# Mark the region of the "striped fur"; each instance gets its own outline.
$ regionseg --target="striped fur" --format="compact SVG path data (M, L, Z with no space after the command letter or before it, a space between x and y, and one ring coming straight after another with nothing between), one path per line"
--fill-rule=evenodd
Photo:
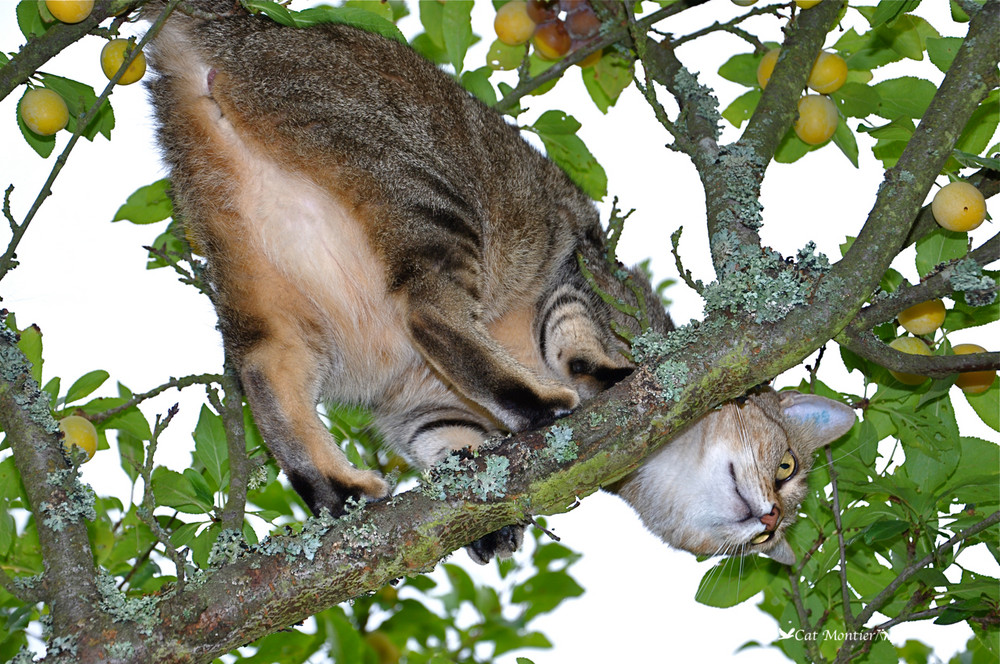
M521 139L517 131L405 45L345 26L281 27L264 18L240 14L208 22L175 14L155 41L150 58L157 75L150 85L176 210L192 240L206 254L223 340L269 448L311 509L339 512L348 496L382 497L389 488L377 474L352 467L334 443L315 412L322 400L368 406L386 441L420 467L430 466L451 450L474 446L493 432L522 430L548 424L631 371L610 323L631 324L597 297L577 268L577 254L585 256L602 289L627 299L633 297L606 265L602 231L593 203L555 166ZM653 324L662 331L670 327L665 312L655 307ZM657 301L642 276L634 275L653 303Z

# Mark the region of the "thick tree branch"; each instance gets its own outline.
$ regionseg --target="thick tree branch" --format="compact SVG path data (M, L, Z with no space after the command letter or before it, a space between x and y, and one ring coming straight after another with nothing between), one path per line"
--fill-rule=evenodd
M846 0L824 0L819 5L797 15L781 48L777 63L758 104L738 144L749 148L763 164L769 163L797 114L797 104L805 88L812 67L830 30L835 26Z
M94 578L94 565L84 517L93 510L90 490L80 484L65 458L57 424L50 414L48 399L31 377L28 362L17 346L16 335L0 325L0 356L3 369L0 373L0 426L6 434L33 514L45 566L44 576L46 600L50 603L53 627L59 634L75 631L83 624L95 618L98 594Z

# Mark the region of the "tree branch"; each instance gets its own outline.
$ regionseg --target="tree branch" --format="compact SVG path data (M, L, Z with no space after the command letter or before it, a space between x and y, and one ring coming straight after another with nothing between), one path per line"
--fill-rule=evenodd
M77 127L66 146L57 158L50 173L22 222L18 225L11 218L12 236L5 253L0 257L0 281L16 264L16 249L28 227L43 203L51 193L51 187L67 161L70 154L90 122L96 115L132 61L137 57L146 43L154 38L179 0L169 0L165 9L140 40L90 108L77 120ZM95 13L89 17L78 25L89 24ZM110 0L103 0L108 4Z
M93 512L93 497L88 487L81 486L65 458L58 426L49 411L48 397L31 377L29 363L17 346L17 335L0 325L0 366L0 426L6 434L33 514L44 563L45 596L50 605L54 631L58 634L76 631L79 625L97 618L98 593L94 578L93 556L84 519Z
M976 524L954 535L926 556L903 569L890 583L871 600L853 623L850 623L848 631L858 629L864 626L869 619L890 600L896 591L917 572L931 563L942 554L956 544L1000 522L1000 511L997 511Z
M997 55L995 49L979 45L997 43L1000 38L1000 2L990 0L970 23L969 31L943 81L896 165L888 171L877 196L875 205L857 239L842 260L837 263L828 278L842 280L847 292L872 293L881 277L864 268L868 265L881 265L898 251L909 234L914 220L930 187L947 160L968 119L991 88L996 78Z
M837 536L839 556L840 557L839 572L841 583L843 610L845 624L850 624L853 620L853 613L851 607L851 593L847 578L846 549L841 514L837 481L837 474L830 445L825 445L824 449L827 460L827 466L832 487L833 515Z
M199 384L209 385L222 382L223 376L219 374L200 374L176 378L172 378L165 383L144 393L136 394L126 402L114 408L87 416L88 419L95 423L103 422L145 401L158 395L171 388L182 389L189 386Z
M0 99L3 99L18 86L24 84L40 68L64 49L92 31L103 21L126 7L141 4L122 0L98 0L89 16L79 23L69 24L58 22L47 29L44 34L31 38L0 70Z

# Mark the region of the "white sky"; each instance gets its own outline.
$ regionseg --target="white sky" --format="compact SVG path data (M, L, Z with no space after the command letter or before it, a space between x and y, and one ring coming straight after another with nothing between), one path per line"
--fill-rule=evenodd
M151 118L142 86L133 84L112 94L117 124L111 143L101 137L78 145L18 250L21 265L0 284L3 306L15 312L20 325L36 322L45 334L45 378L63 376L63 392L75 378L93 369L107 369L113 377L98 394L112 396L116 379L135 391L146 391L171 377L220 370L221 346L208 300L178 282L169 270L144 271L145 250L162 228L108 222L130 193L164 175L152 137ZM587 593L532 624L556 643L555 651L514 652L497 660L512 664L517 656L529 656L537 662L643 662L698 661L774 662L782 656L759 648L733 654L746 641L768 642L779 635L774 622L749 602L723 611L694 602L698 581L711 565L670 549L646 532L626 504L602 493L589 498L576 510L548 521L567 546L586 554L572 571ZM588 101L575 68L557 86L558 97L528 98L526 124L551 105L569 111L583 124L580 135L608 172L610 198L619 196L621 208L636 208L619 249L626 263L652 256L657 277L675 277L669 234L683 224L682 255L697 279L711 280L701 184L687 158L660 147L669 140L633 87L605 117ZM882 170L860 135L862 169L856 171L832 144L792 165L771 164L763 188L764 241L786 255L812 241L833 260L845 235L857 235L872 204ZM56 159L42 160L23 142L13 118L20 89L0 103L0 185L15 184L11 205L16 219L22 219ZM182 410L161 442L157 461L179 470L189 461L190 437L203 393L196 386L183 393L171 392L142 406L149 419L180 400ZM732 54L750 51L749 46L729 34L682 48L680 59L715 89L723 107L746 90L715 75L718 66ZM103 41L90 37L66 50L43 70L92 84L99 93L106 81L97 62ZM920 623L892 629L894 643L915 637L934 644L944 661L965 644L970 632L964 624L942 627ZM114 450L102 452L83 468L83 479L101 493L128 499L128 484ZM657 26L680 35L736 15L741 10L725 0L716 0ZM486 46L493 40L491 4L480 1L475 14L476 32L485 38L466 58L467 70L482 66ZM681 284L669 290L675 323L701 316L700 298ZM861 380L846 377L835 348L825 356L820 378L842 389L861 393ZM0 49L14 52L23 41L14 19L14 1L0 1ZM925 2L919 11L946 34L962 35L965 27L951 23L945 2ZM957 391L954 399L963 433L997 441L996 433L980 425ZM952 343L976 342L989 347L998 326L955 332ZM745 25L768 40L780 41L780 22L764 18ZM453 557L482 579L493 578L493 568L477 568L460 552ZM912 280L916 278L911 251L893 265ZM777 379L778 386L797 384L805 372L799 368ZM924 77L939 81L940 73L927 62L914 65ZM971 234L977 246L994 232L988 223ZM400 24L406 35L420 29L415 15ZM886 78L910 73L897 65ZM726 142L739 134L727 125ZM61 135L55 155L69 137Z

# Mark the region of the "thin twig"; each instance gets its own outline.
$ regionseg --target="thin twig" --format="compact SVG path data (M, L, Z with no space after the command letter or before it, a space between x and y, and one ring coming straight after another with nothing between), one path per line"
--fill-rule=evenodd
M186 560L173 545L167 532L161 527L154 514L155 504L151 478L154 458L159 436L179 410L176 403L169 409L164 419L157 415L156 420L147 452L147 457L141 473L144 483L144 493L141 507L136 511L139 518L147 525L164 548L167 555L175 565L177 582L176 590L179 595L183 591L185 583L185 568Z
M837 537L840 561L839 572L841 583L844 618L845 624L851 624L853 620L853 615L850 603L851 597L851 592L848 584L846 562L846 548L842 523L837 482L837 474L834 463L830 444L824 446L827 462L827 469L829 473L832 486L832 498L833 514Z
M90 108L77 119L77 126L66 146L57 158L46 180L22 222L18 225L11 217L12 235L6 251L0 258L0 281L16 264L15 255L16 249L28 227L45 200L52 192L52 186L68 159L69 155L90 123L96 116L127 68L141 52L143 47L157 34L179 0L170 0L166 8L140 40Z
M167 390L173 388L180 390L192 385L201 384L212 385L210 384L222 382L223 376L218 374L202 374L186 376L181 378L172 378L167 382L147 392L133 395L128 401L116 407L86 416L89 420L95 423L99 423L111 418L149 399L157 396Z
M902 570L899 575L872 599L853 623L846 623L852 629L856 629L864 625L876 611L880 610L892 597L898 588L920 570L928 565L954 545L1000 522L1000 511L996 511L978 523L956 534L921 559Z
M689 287L700 295L703 295L704 288L704 284L700 281L694 279L692 273L684 268L682 262L679 251L679 242L683 229L683 225L671 234L672 253L675 259L676 268L680 277Z
M628 36L629 26L621 26L607 32L585 48L575 51L537 76L519 82L517 86L494 105L494 109L502 113L506 113L515 107L521 99L542 85L559 77L570 67L585 59L593 53L619 41ZM645 30L657 22L686 9L693 5L682 1L656 11L636 22L636 29Z
M753 35L737 27L741 23L750 18L761 15L770 14L779 15L781 10L785 9L788 5L771 5L751 9L746 13L726 23L717 22L712 25L692 33L672 39L673 46L676 47L688 42L715 32L722 31L729 32L753 45L756 51L762 47L761 42Z
M788 566L787 571L791 587L791 597L797 613L800 625L804 632L811 633L814 631L809 619L807 611L802 600L798 578L800 570L792 566ZM823 661L822 656L818 649L818 643L813 639L803 641L807 654L812 662L819 662Z

